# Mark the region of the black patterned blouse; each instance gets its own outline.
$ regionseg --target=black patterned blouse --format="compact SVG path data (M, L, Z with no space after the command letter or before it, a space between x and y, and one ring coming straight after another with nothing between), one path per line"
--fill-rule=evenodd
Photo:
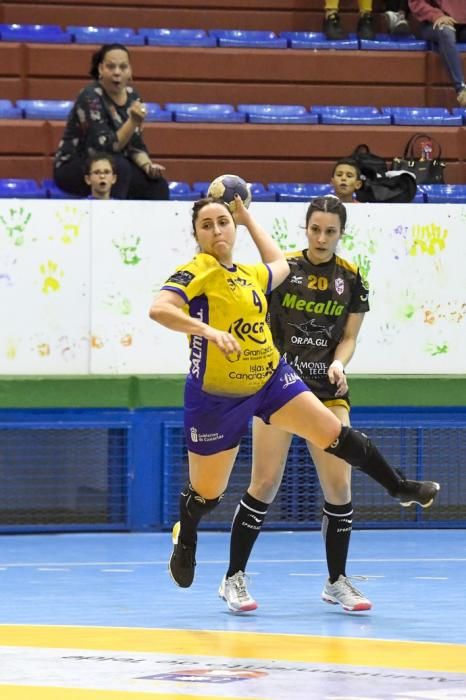
M55 168L76 158L87 158L98 152L105 152L111 154L120 153L133 160L135 155L140 152L149 153L142 139L139 129L137 129L125 147L120 150L118 143L117 132L128 118L128 108L132 103L140 98L137 92L131 87L126 87L127 97L126 105L121 106L116 104L104 90L98 82L93 82L82 89L78 96L68 117L63 136L55 156Z

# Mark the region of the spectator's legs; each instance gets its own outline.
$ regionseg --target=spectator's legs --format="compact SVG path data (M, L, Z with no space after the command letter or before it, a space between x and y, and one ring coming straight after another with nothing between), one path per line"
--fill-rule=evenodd
M431 23L424 23L422 30L425 39L433 42L438 48L440 54L445 63L450 75L455 89L458 94L466 88L464 75L461 58L456 45L457 36L454 28L446 26L442 28L434 28ZM461 31L461 35L464 25L460 25Z
M142 170L126 157L115 153L114 157L117 174L117 179L111 190L111 197L117 199L148 200L169 200L168 182L163 178L149 179ZM86 158L76 158L68 163L62 164L59 168L55 168L53 174L56 185L66 192L78 197L88 197L91 191L84 179Z
M411 32L407 19L409 12L408 0L385 0L385 17L387 21L389 33L395 35L403 35L410 34Z
M360 15L357 26L357 35L359 39L367 40L371 40L375 39L375 32L372 12L373 6L373 0L358 0L359 11Z
M324 7L325 15L326 17L339 11L339 0L325 0Z
M132 175L127 197L128 199L141 200L169 200L169 190L167 181L162 177L154 179L148 178L144 172L138 167L131 163L132 169Z
M338 40L345 39L346 35L341 26L338 12L339 8L339 0L325 0L324 5L324 11L325 13L323 23L323 31L328 40Z
M122 155L115 154L114 157L117 174L117 179L111 190L111 197L117 199L128 199L128 193L132 177L133 169L137 167L126 157Z
M112 188L112 197L119 199L142 200L164 200L169 198L168 184L164 178L149 179L143 171L135 164L126 157L117 155L115 158L117 170L117 180L115 184Z
M85 159L76 158L68 162L63 164L58 168L54 168L53 177L56 185L66 193L79 197L87 197L90 193L90 188L86 183L84 179L85 169Z

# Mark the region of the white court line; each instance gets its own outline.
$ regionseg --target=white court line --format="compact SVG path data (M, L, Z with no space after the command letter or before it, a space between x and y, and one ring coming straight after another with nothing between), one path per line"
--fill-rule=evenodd
M43 567L37 567L37 570L40 571L70 571L70 569L69 568L59 567L49 567L45 566Z
M141 566L166 565L167 559L161 560L137 561L97 561L93 562L89 561L85 562L80 561L76 562L23 562L9 563L4 561L0 562L0 570L7 568L67 567L106 566ZM394 563L398 562L405 563L411 563L422 562L427 563L450 562L466 562L466 557L450 558L443 557L433 558L351 558L351 563ZM308 559L303 559L254 559L254 564L286 564L309 563L325 563L326 559L322 558ZM228 559L222 559L218 560L199 560L198 564L207 565L211 564L215 565L228 563Z
M116 569L101 569L102 572L111 573L123 573L121 572L127 573L134 572L134 569L120 569L114 568Z
M425 576L416 576L413 578L417 579L426 580L448 580L448 577L443 577Z

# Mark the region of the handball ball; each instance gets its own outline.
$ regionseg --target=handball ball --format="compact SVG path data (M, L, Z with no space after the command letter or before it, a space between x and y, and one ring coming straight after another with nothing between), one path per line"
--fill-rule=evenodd
M207 193L208 196L221 200L227 204L231 212L234 212L235 206L234 195L239 194L245 206L248 207L252 198L250 184L240 177L232 174L225 174L214 179L209 186Z

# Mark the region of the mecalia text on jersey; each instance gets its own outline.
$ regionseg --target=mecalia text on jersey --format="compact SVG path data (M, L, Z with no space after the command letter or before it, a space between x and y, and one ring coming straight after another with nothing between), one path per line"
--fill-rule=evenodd
M286 308L290 308L320 315L339 316L342 314L345 308L344 305L338 303L338 301L329 299L327 302L319 302L317 303L313 300L308 301L298 298L296 294L292 294L286 293L282 301L282 306Z

